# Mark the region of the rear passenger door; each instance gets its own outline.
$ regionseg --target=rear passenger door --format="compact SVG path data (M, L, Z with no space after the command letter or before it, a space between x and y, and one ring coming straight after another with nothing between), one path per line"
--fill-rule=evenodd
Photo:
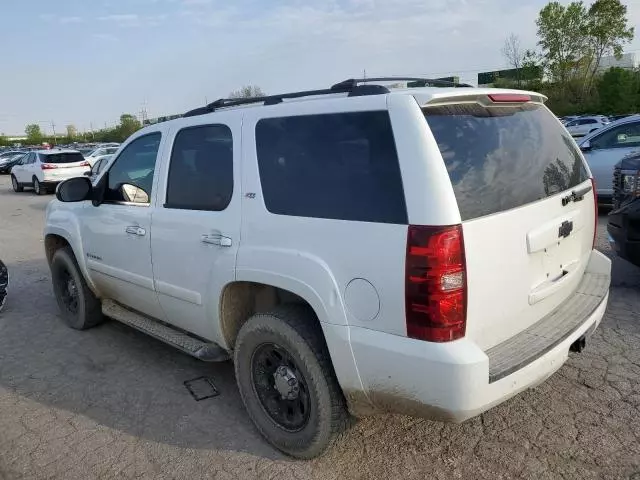
M159 300L169 322L178 327L210 340L219 341L218 321L219 301L223 287L235 279L235 261L240 238L240 175L239 164L241 141L240 131L241 118L236 114L232 116L220 115L201 124L178 123L171 134L170 160L162 177L164 184L160 187L163 194L153 215L151 243L155 285Z

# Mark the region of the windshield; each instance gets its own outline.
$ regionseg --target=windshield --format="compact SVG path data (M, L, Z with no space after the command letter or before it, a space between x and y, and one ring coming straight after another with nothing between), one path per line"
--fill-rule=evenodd
M458 203L462 219L466 220L518 207L572 188L588 179L585 166L573 139L567 135L547 108L538 104L529 103L516 107L485 107L478 104L461 104L424 108L425 116L440 149L450 177Z
M61 153L41 155L41 160L43 163L60 164L72 163L79 162L83 162L84 158L80 152L67 152L65 153Z

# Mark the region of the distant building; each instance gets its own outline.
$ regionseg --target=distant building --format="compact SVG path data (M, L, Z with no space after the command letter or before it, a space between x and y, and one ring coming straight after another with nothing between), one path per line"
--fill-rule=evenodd
M618 60L613 56L608 56L602 57L598 70L600 72L604 72L610 68L615 67L629 69L634 69L640 67L640 57L634 53L627 53L622 55Z

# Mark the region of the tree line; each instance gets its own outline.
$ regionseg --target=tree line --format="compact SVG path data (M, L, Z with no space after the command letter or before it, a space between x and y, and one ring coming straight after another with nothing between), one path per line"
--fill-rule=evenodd
M587 8L582 1L574 1L565 6L556 1L550 2L541 9L536 21L538 39L536 49L523 49L517 35L511 34L504 42L502 53L511 68L517 72L516 79L497 79L496 86L531 89L541 92L549 98L548 105L558 115L586 113L619 114L640 112L640 73L639 69L611 68L603 72L601 67L603 58L607 56L621 57L624 46L634 39L634 27L629 26L626 6L619 0L597 0ZM530 75L534 68L540 73L536 76Z
M143 126L139 120L133 115L125 113L120 116L119 124L113 127L109 127L88 132L79 132L75 126L71 124L65 126L65 135L44 135L38 123L29 124L25 128L25 132L27 139L23 143L30 145L40 145L43 143L48 143L52 145L59 144L70 144L76 142L80 143L87 142L97 142L101 143L110 142L116 142L121 143ZM259 86L251 85L247 85L229 93L228 98L241 98L260 97L266 95ZM7 146L16 142L9 142L6 136L0 135L0 146Z

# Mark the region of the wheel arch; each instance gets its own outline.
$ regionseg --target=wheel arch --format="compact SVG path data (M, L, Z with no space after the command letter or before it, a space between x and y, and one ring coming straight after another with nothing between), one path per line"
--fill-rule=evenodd
M76 238L66 230L59 227L48 226L45 230L44 243L45 254L49 267L56 251L62 248L70 247L82 274L90 289L99 297L98 293L92 281L88 271L85 257L80 242L72 240Z

